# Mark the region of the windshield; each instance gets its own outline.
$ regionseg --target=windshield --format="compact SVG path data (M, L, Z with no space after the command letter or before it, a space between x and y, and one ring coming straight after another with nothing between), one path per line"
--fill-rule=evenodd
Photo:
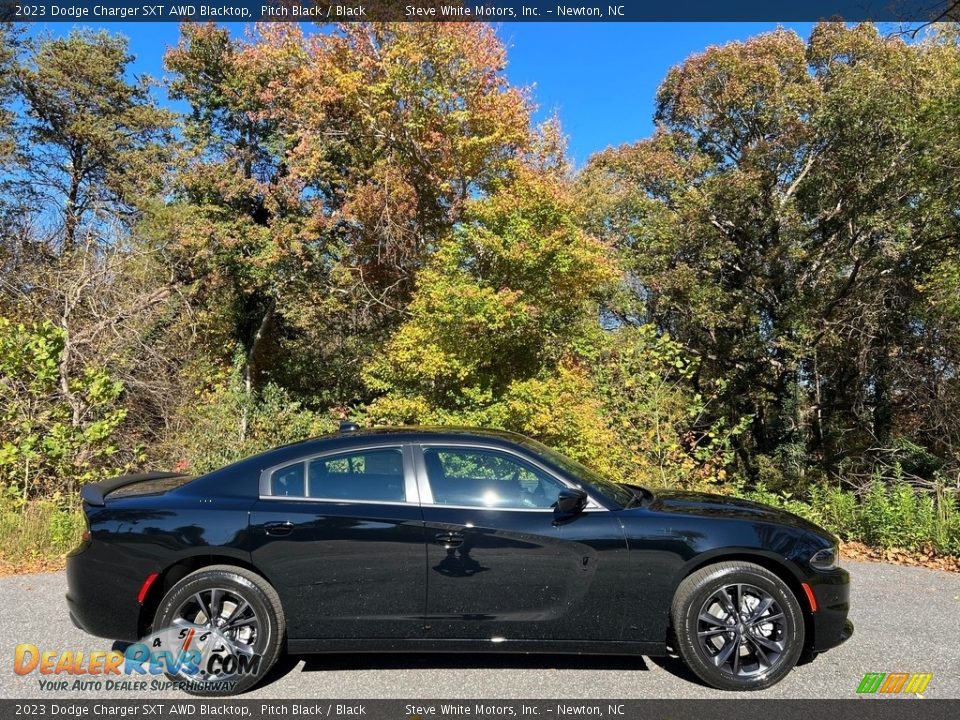
M528 440L527 444L546 460L563 471L590 484L598 490L607 498L622 508L627 507L635 498L636 494L630 487L615 482L605 477L594 470L536 441Z

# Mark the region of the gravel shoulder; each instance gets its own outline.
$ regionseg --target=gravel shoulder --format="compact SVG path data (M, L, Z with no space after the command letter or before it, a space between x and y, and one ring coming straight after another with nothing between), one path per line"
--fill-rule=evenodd
M590 698L733 698L739 694L719 692L699 684L676 658L411 654L407 655L356 655L284 657L266 683L243 697L248 698L327 698L350 699L393 698L513 698L517 699ZM931 672L934 676L924 696L960 699L960 575L921 568L873 563L845 562L852 576L852 618L857 630L849 642L795 669L783 682L765 691L745 695L754 698L852 698L862 676L868 672ZM0 664L0 698L131 698L135 694L118 692L41 692L36 673L18 677L13 671L13 653L17 643L29 642L42 649L83 651L110 650L109 643L86 635L70 624L63 598L66 587L65 574L55 573L0 577L0 649L8 659ZM149 698L184 698L178 691L149 693Z

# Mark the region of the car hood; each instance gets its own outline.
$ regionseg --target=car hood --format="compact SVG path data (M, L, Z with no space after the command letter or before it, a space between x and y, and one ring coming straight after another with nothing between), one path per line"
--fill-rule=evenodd
M748 500L727 496L704 493L664 490L655 492L654 500L648 507L651 511L671 513L681 513L776 523L814 532L823 537L832 539L831 534L805 519L787 511Z

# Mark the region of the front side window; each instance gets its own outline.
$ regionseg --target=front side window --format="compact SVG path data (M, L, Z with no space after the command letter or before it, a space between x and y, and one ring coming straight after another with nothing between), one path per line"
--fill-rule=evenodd
M556 501L558 494L564 486L555 478L518 458L494 450L432 447L424 449L423 454L434 503L439 504L494 508L551 508Z

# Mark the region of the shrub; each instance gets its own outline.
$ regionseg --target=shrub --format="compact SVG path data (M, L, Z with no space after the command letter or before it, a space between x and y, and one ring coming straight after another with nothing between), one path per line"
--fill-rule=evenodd
M712 417L712 398L723 389L717 386L705 387L698 393L689 386L699 368L699 361L668 335L659 333L653 324L632 327L624 326L608 334L601 345L598 358L591 368L593 378L610 424L629 451L628 461L618 479L649 478L649 482L660 487L706 487L723 483L734 463L735 440L746 427L747 418L732 427L722 419Z
M885 548L899 547L916 551L934 550L943 554L960 555L960 514L955 497L941 488L933 493L922 491L899 479L889 484L879 477L875 477L860 498L856 492L833 485L820 484L812 487L807 497L801 500L784 493L770 492L763 484L749 490L739 485L735 491L739 496L786 510L817 523L842 539Z
M311 411L290 397L286 391L271 383L266 384L253 399L249 399L238 377L235 373L201 394L198 402L184 407L183 429L157 452L157 462L174 466L179 470L197 474L210 471L254 454L285 444L332 432L337 428L332 416Z
M859 504L855 494L833 485L819 484L811 488L809 501L812 508L816 509L820 519L820 524L838 535L844 529L855 529L859 520Z
M864 498L861 510L859 523L860 539L867 543L884 547L892 547L895 543L895 534L898 521L886 488L881 482L872 482Z
M119 405L123 386L101 368L84 367L64 381L60 374L66 336L63 330L47 322L25 325L0 316L0 482L9 487L16 486L25 499L50 496L53 492L73 490L77 484L100 478L110 468L111 458L117 450L113 437L127 410Z

